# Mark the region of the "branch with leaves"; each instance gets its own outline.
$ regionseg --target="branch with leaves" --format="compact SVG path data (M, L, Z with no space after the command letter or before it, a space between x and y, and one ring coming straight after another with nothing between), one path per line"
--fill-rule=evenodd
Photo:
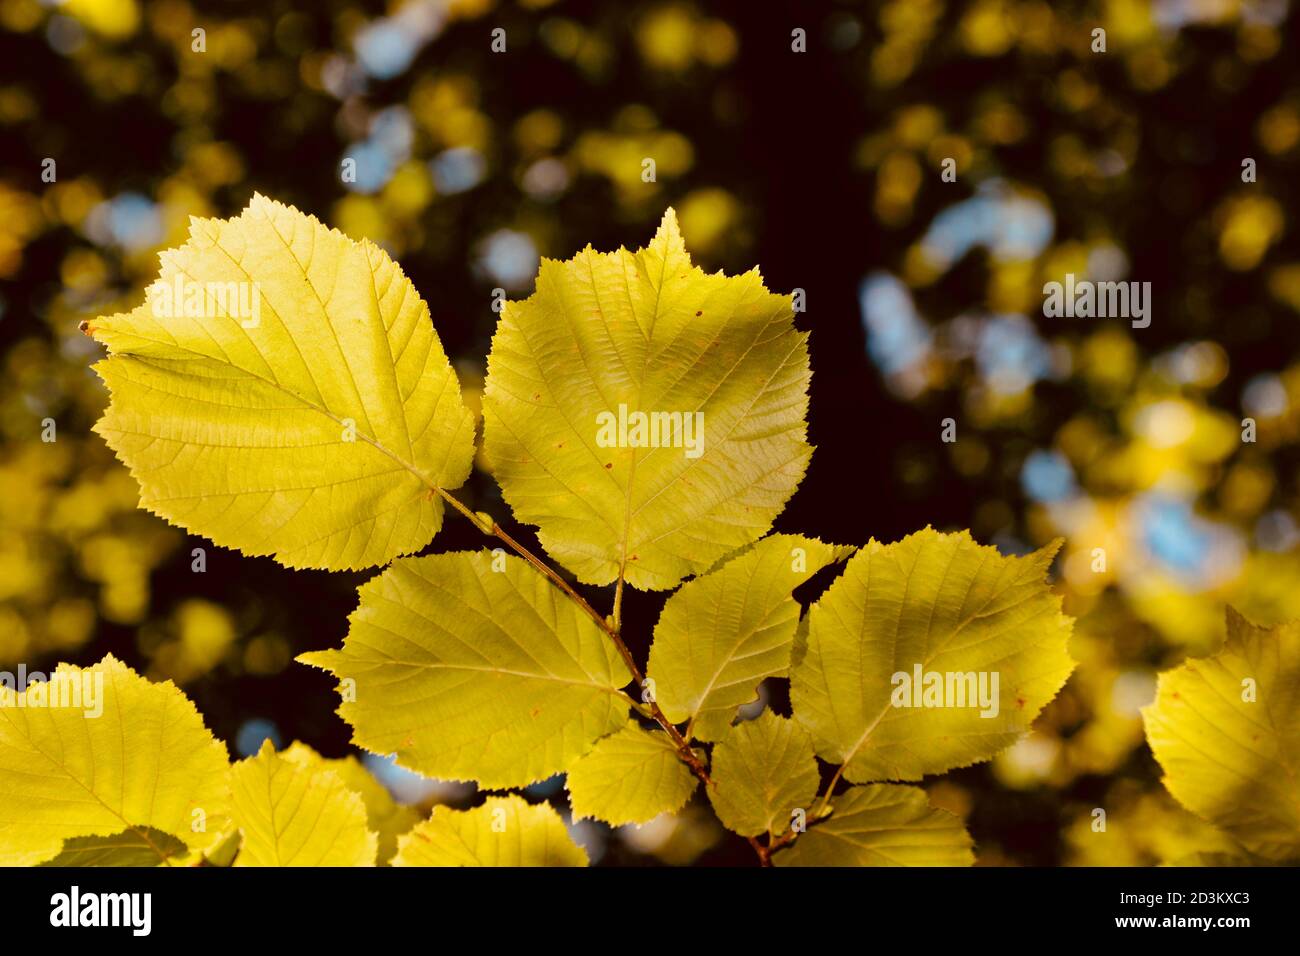
M766 291L758 272L707 275L691 264L671 209L647 249L543 261L533 297L506 305L493 341L483 403L483 455L516 519L535 528L546 559L455 496L476 457L476 423L417 291L382 249L350 239L291 208L257 196L239 218L193 221L189 243L163 255L160 279L139 308L82 326L110 352L95 368L113 394L98 430L140 484L141 506L218 544L297 568L387 568L363 585L342 646L298 658L335 676L354 743L418 773L505 792L565 773L573 818L635 825L681 809L702 785L721 824L748 840L763 865L967 865L973 842L958 817L932 805L917 780L991 758L1020 738L1071 674L1070 621L1046 581L1059 542L1027 556L1004 556L963 534L923 530L896 543L846 547L770 530L807 469L808 337L795 329L790 298ZM233 763L177 688L150 683L110 657L91 669L59 668L70 682L97 673L107 678L100 717L27 705L34 691L0 691L1 862L144 862L255 865L567 865L587 862L554 808L507 793L466 812L439 808L426 820L394 804L356 760L326 760L300 744ZM906 706L897 676L996 674L993 699L975 706ZM622 639L624 591L668 591L644 668ZM509 548L413 556L438 533L448 506ZM738 718L767 680L789 680L792 714ZM1244 846L1277 850L1276 834L1257 807L1238 829ZM1198 760L1178 747L1162 698L1157 753L1169 768ZM807 610L793 592L828 567L840 573ZM1173 792L1214 821L1233 815L1218 796L1184 795ZM1247 770L1295 769L1294 740ZM675 426L654 436L679 439L698 421L692 441L650 440L643 428L650 413ZM1268 681L1296 681L1298 651L1292 644ZM597 610L577 587L613 587L611 613ZM248 286L258 307L246 314L230 291ZM639 434L622 435L628 409L645 414ZM1295 692L1276 717L1295 721ZM618 441L599 431L617 416Z

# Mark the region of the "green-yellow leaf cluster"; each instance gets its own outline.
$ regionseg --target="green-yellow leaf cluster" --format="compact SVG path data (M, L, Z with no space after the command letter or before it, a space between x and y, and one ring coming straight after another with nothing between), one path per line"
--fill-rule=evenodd
M192 221L189 242L164 254L159 279L139 308L85 324L110 355L96 366L112 397L98 429L139 482L142 506L219 544L302 568L387 568L363 585L342 646L299 658L335 676L355 744L425 775L507 790L566 773L572 818L642 825L704 793L724 825L752 842L763 861L794 865L968 865L973 849L962 822L904 782L987 759L1016 741L1070 675L1069 622L1045 580L1056 546L1018 558L930 528L888 546L872 540L861 550L769 530L806 472L809 351L788 297L767 291L758 272L708 275L691 263L671 208L647 248L544 261L532 296L506 305L493 340L483 399L485 457L516 519L533 527L553 568L456 495L475 459L475 422L420 296L396 264L374 244L354 242L294 209L257 195L238 218ZM427 818L397 804L354 758L327 760L301 743L232 763L177 688L149 683L109 657L100 667L113 680L102 724L47 710L0 710L0 776L14 793L0 831L0 860L308 865L585 865L587 858L554 808L505 794L463 811L439 807ZM995 678L989 700L900 707L896 678L916 672ZM644 673L621 638L623 588L667 591ZM512 548L401 557L426 547L450 506ZM789 680L793 714L749 710L772 680ZM596 611L563 573L588 586L615 585L613 614ZM835 579L806 611L802 593L822 571Z

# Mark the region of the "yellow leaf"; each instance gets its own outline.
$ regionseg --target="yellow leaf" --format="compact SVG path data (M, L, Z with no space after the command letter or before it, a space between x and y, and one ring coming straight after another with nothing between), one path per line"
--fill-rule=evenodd
M368 825L378 836L378 864L388 863L396 851L398 837L411 829L420 819L421 815L412 807L397 803L388 790L356 757L351 756L335 759L323 758L305 743L295 742L278 755L283 759L308 769L319 766L334 772L350 790L360 796L365 806Z
M796 722L765 710L758 718L735 726L714 748L710 775L715 785L708 792L718 817L725 826L743 836L757 836L764 833L780 836L790 828L797 810L802 810L805 824L812 815L820 778L810 736Z
M360 607L353 613L343 649L304 653L299 660L328 670L345 683L340 714L354 729L354 743L374 753L395 754L399 765L437 779L475 780L490 788L520 787L563 771L599 739L625 725L630 701L618 690L632 679L612 642L559 590L523 560L479 550L402 559L360 588Z
M673 723L689 722L689 735L706 741L721 738L736 715L737 708L755 699L758 685L766 678L787 675L792 644L800 615L800 604L792 598L792 591L834 560L842 560L851 551L797 535L772 535L702 577L686 583L667 600L655 629L648 669L658 704Z
M309 216L258 195L240 216L229 220L192 220L189 242L162 254L162 270L145 303L131 312L98 318L84 328L109 349L110 357L94 366L112 392L112 402L96 428L140 482L142 506L174 523L249 555L272 555L286 566L349 569L376 565L425 546L441 526L444 506L435 489L454 489L468 477L473 451L474 418L462 402L458 382L430 322L428 309L400 268L374 244L354 242Z
M591 751L576 762L568 772L567 783L575 819L594 818L615 826L646 823L663 813L672 813L681 809L696 789L697 781L689 767L677 756L676 749L668 735L660 730L647 731L632 723L622 730L599 741Z
M436 806L431 817L402 838L393 865L451 867L460 866L517 867L586 866L588 861L585 851L573 842L557 812L547 804L530 805L518 795L489 797L483 805L468 811L458 811Z
M229 812L228 759L224 745L213 738L192 703L171 683L152 684L110 655L87 669L61 663L47 683L31 685L24 693L0 687L0 791L5 792L5 814L0 826L0 865L30 865L54 858L75 838L127 835L137 845L152 846L159 862L174 857L174 847L154 844L148 834L157 830L199 851L218 840ZM86 847L85 841L68 845L69 851Z
M301 751L292 759L283 759L266 740L258 754L234 765L232 776L234 815L243 837L235 867L263 867L372 866L376 862L377 836L367 828L366 805L318 756Z
M1155 701L1143 710L1148 739L1164 774L1164 784L1183 805L1220 828L1256 855L1272 861L1300 861L1300 622L1285 623L1272 628L1256 627L1230 607L1227 616L1227 639L1219 652L1207 658L1193 659L1160 675Z
M813 825L788 848L773 854L773 863L783 866L968 866L973 863L972 842L959 818L945 811L930 806L925 791L917 787L885 784L851 788L833 799L833 814Z
M967 533L943 534L927 529L888 546L873 541L849 561L844 572L809 611L808 638L797 642L791 672L791 698L795 718L812 733L819 757L844 766L844 778L859 783L880 780L910 780L985 760L1017 741L1043 707L1061 688L1074 667L1066 649L1073 621L1061 613L1061 599L1049 590L1044 579L1059 542L1026 557L1003 557L994 548L977 545Z
M795 331L790 297L767 292L756 269L739 277L706 274L691 264L671 208L648 249L599 254L588 247L566 263L543 259L534 296L506 305L493 341L483 402L486 450L506 498L519 520L537 526L543 547L585 583L608 584L621 574L638 589L665 589L708 569L718 558L763 536L801 480L813 449L805 441L809 370L806 334Z
M177 864L187 856L187 847L183 842L172 836L156 829L145 827L103 836L76 837L65 841L63 850L54 858L39 865L46 867L109 867L113 866L152 867Z

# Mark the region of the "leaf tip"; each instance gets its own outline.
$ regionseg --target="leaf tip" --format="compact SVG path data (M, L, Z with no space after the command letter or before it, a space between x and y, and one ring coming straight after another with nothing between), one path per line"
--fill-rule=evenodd
M1239 611L1230 604L1225 606L1225 617L1227 626L1230 633L1235 629L1245 626L1250 626L1251 622Z
M670 206L664 212L652 242L652 247L662 243L669 249L685 254L685 246L676 212L674 208Z
M295 657L294 661L332 673L332 665L339 652L333 649L304 652Z

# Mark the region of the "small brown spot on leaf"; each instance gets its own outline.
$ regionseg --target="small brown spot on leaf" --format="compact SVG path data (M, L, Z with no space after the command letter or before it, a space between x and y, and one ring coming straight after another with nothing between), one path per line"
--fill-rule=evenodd
M607 469L612 469L612 462L608 462L603 466Z
M698 317L702 315L702 311L698 310L697 310L695 314Z

